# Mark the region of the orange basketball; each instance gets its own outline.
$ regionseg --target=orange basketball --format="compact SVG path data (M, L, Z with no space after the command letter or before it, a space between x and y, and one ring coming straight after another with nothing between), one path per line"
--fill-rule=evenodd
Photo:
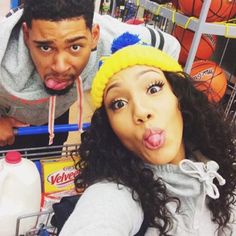
M181 50L179 58L179 62L183 65L185 64L187 59L192 42L194 36L194 32L190 30L188 30L178 26L176 26L173 32L173 35L177 38L181 45ZM206 60L210 58L215 50L217 38L215 35L203 34L200 40L198 48L196 54L195 59L198 60Z
M211 22L213 22L218 21L216 22L224 21L230 19L236 15L236 0L212 0L210 6L206 21ZM199 17L204 0L179 0L179 6L181 11L185 14L189 16L192 16Z
M205 61L199 60L201 61L195 61L192 66L192 68L190 74L192 78L195 82L194 84L197 89L205 93L210 101L215 102L219 102L225 94L227 86L227 79L225 73L221 67L214 62L210 61Z

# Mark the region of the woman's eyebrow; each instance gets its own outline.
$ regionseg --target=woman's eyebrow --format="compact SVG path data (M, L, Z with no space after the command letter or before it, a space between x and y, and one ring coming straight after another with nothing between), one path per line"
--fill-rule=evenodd
M119 82L115 82L111 84L105 92L104 95L104 97L106 97L109 91L115 87L119 87L120 83Z

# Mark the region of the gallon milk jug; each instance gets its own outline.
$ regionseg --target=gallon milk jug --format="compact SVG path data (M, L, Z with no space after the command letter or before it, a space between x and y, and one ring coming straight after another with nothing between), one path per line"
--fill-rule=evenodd
M41 189L41 185L40 176L38 171L34 163L26 158L22 158L20 153L15 151L11 151L7 153L5 158L0 159L0 236L15 236L16 230L16 226L17 218L26 214L31 214L36 213L40 211ZM37 217L29 217L31 218L24 219L20 221L20 225L19 234L24 234L28 231L35 226L36 221Z

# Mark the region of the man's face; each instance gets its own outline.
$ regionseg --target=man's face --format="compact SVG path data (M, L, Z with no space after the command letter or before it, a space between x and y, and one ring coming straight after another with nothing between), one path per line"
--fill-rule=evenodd
M85 21L82 17L59 21L35 20L32 21L32 27L30 28L23 22L23 29L25 42L29 50L37 71L44 84L44 85L49 94L64 94L72 87L74 82L81 73L87 64L90 56L91 50L96 47L99 36L99 28L97 24L93 26L92 30L86 27Z

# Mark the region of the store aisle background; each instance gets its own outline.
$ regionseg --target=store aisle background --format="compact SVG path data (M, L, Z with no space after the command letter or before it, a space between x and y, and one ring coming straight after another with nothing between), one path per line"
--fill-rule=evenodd
M84 93L83 108L83 122L90 122L90 120L93 110L90 99L89 92L90 91L88 91ZM0 0L0 20L6 15L10 8L10 0ZM77 105L76 103L72 105L70 109L70 118L69 123L72 124L77 123L78 114L78 110ZM80 142L80 133L78 132L70 132L69 135L67 142L64 144L76 144Z

